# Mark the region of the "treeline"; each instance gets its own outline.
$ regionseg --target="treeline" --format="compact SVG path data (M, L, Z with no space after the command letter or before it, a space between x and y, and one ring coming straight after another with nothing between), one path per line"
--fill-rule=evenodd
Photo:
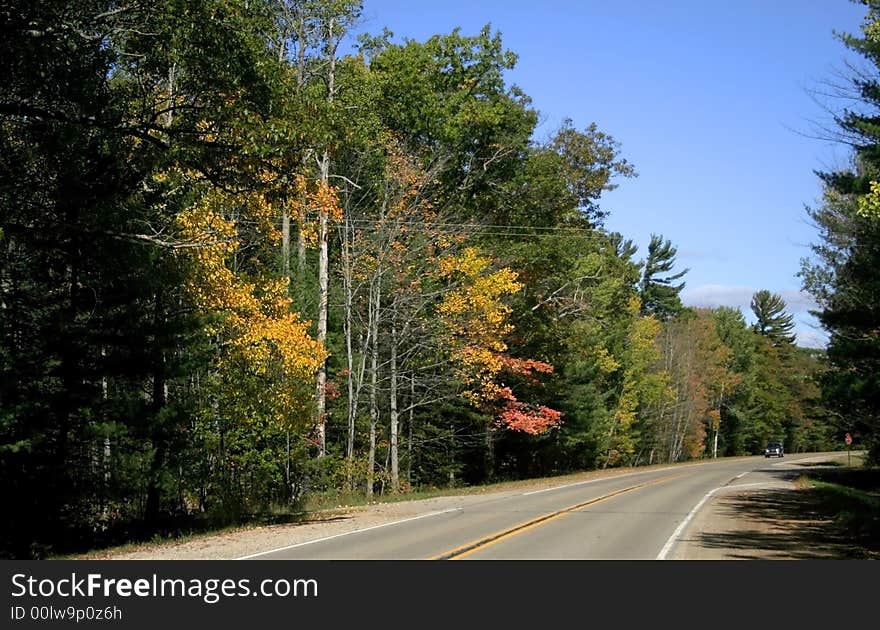
M849 165L838 170L820 173L824 187L823 197L819 206L808 209L810 217L819 230L820 241L813 246L813 256L802 261L803 286L819 303L818 318L829 334L826 369L822 381L823 403L828 408L838 441L849 432L855 445L868 449L868 463L876 466L880 461L880 150L880 129L877 125L877 113L880 106L880 2L863 0L867 10L860 34L844 34L839 37L847 47L863 58L864 64L850 66L850 75L839 80L829 95L840 98L829 103L829 110L834 112L834 127L822 130L822 134L852 149Z
M674 244L656 234L642 261L632 242L603 228L602 194L636 172L614 139L593 125L580 129L568 120L547 140L536 139L537 113L526 94L503 79L517 59L488 28L473 37L456 33L396 44L391 33L351 40L362 7L351 0L172 0L120 2L77 0L64 2L3 2L0 81L0 476L4 508L0 537L6 556L30 557L294 509L307 496L319 493L384 493L600 467L662 463L709 456L759 453L769 439L783 439L790 451L825 448L834 431L819 400L820 353L796 348L784 301L767 291L755 293L753 327L737 309L685 309L679 298L686 270L676 270Z

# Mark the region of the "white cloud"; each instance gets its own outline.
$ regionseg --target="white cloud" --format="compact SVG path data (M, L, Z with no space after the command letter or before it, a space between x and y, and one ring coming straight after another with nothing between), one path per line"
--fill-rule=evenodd
M738 308L747 316L751 314L750 303L753 295L758 289L753 287L730 285L704 285L691 289L686 289L682 294L682 301L686 306L716 308L722 306ZM792 314L805 313L816 308L815 302L811 296L803 291L792 290L775 291L785 300L788 312Z
M797 344L799 347L810 348L825 348L827 345L828 339L826 334L819 330L799 328L796 330Z
M716 308L722 306L740 308L744 312L748 311L751 298L755 291L753 288L744 286L718 285L704 285L691 289L686 289L682 294L682 300L685 305L695 307Z
M755 321L750 305L753 294L759 289L753 287L732 285L703 285L682 292L682 302L687 306L693 307L714 308L725 306L739 309L749 323ZM793 290L773 291L779 294L786 303L786 311L795 316L795 330L798 346L810 348L824 348L827 344L827 336L808 311L818 309L813 297L803 291Z

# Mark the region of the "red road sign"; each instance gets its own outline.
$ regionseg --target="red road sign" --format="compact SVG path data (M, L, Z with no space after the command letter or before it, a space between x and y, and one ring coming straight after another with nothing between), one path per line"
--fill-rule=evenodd
M848 433L846 433L845 438L845 442L847 445L851 445L852 441L852 438L850 434Z

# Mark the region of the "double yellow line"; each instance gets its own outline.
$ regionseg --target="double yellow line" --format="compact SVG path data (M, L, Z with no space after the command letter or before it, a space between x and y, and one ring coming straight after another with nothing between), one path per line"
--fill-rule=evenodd
M458 560L494 545L502 541L583 508L628 492L641 488L661 483L682 476L681 473L637 484L543 515L471 542L448 551L428 558L428 560Z

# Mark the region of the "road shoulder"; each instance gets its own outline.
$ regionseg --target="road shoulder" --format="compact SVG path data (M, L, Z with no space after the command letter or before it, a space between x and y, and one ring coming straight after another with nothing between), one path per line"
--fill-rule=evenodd
M742 560L849 559L866 557L866 551L852 543L803 477L830 463L826 460L790 464L786 462L770 463L765 467L714 491L694 515L669 554L667 559L692 560Z

